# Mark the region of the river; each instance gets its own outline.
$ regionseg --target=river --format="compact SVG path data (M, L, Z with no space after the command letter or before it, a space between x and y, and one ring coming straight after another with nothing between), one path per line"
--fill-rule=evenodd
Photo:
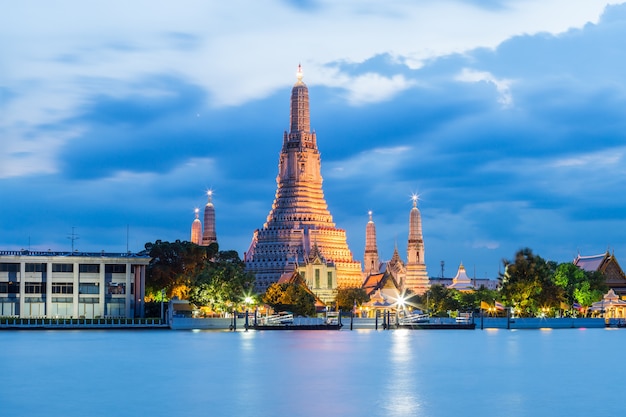
M422 416L426 417L463 416L582 416L623 414L622 393L625 366L621 354L626 344L626 329L493 330L413 330L272 331L66 330L0 331L0 415L4 417L23 416L209 416L267 417L298 416Z

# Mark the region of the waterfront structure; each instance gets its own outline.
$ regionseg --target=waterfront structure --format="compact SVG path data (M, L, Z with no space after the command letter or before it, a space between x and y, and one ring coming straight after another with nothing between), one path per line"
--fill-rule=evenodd
M0 316L15 316L23 318L91 318L120 317L127 318L144 317L145 273L151 258L147 255L98 253L80 253L36 252L21 250L23 251L0 251Z
M215 209L212 200L212 189L207 192L208 201L204 209L204 214L202 242L201 244L204 246L208 246L212 243L216 243L217 241L215 222Z
M600 272L604 275L606 285L616 293L620 298L625 299L626 297L626 276L616 259L615 256L607 251L606 253L597 255L587 256L581 256L579 253L572 263L587 272Z
M191 233L191 237L190 241L196 244L197 245L201 245L202 241L202 233L203 235L201 222L199 219L199 210L197 207L195 210L195 218L193 222L192 221Z
M325 200L322 188L321 159L317 144L316 134L310 127L309 95L307 87L303 81L303 74L299 65L296 82L292 89L290 111L290 132L284 132L282 149L279 158L276 193L272 207L262 228L255 230L250 246L244 257L246 269L255 275L255 287L257 291L264 291L271 284L278 281L283 274L290 274L308 259L313 247L316 246L329 268L335 268L337 287L361 287L363 279L360 262L353 260L352 254L348 246L345 230L336 227Z

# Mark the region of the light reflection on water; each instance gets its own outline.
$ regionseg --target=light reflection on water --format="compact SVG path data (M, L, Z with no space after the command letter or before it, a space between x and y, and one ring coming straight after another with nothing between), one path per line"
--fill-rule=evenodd
M5 331L0 333L0 413L3 417L24 416L256 416L358 416L514 416L591 415L601 409L604 415L617 415L621 410L617 387L621 386L625 367L619 355L626 341L626 330L580 329L541 331L532 330L514 331L500 329L485 331L319 331L246 332L124 331Z

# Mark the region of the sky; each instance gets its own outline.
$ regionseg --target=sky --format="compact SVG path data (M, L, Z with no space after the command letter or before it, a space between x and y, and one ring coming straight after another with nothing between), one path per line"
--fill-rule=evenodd
M243 257L255 229L262 227L273 202L283 132L289 128L289 99L299 63L309 90L312 128L317 132L326 200L337 227L345 229L354 258L362 261L368 210L374 214L380 258L390 259L396 246L405 259L411 194L419 193L427 269L431 276L453 275L462 261L470 276L496 278L503 261L525 246L548 261L570 262L577 256L611 252L626 266L626 1L570 0L403 0L387 2L369 0L165 1L148 0L87 2L75 0L0 2L0 250L142 251L145 242L189 240L195 208L206 205L206 190L213 190L218 240L222 250L237 250Z

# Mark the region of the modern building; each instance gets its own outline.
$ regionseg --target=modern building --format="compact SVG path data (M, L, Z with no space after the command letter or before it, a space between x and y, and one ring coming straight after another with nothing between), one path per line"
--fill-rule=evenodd
M363 281L361 263L354 260L348 245L345 230L337 228L329 211L322 189L321 162L315 132L311 131L308 88L302 80L303 74L299 65L297 76L297 81L292 89L290 115L290 131L284 133L282 149L280 154L275 199L266 221L263 226L255 231L248 251L244 255L247 270L255 274L255 286L257 291L264 291L271 284L278 281L284 274L292 274L299 266L308 263L311 251L315 245L329 267L335 267L337 287L360 287Z
M0 251L0 316L16 316L24 318L99 318L114 317L127 318L144 317L145 273L150 257L136 254L84 253L35 252L23 251Z

